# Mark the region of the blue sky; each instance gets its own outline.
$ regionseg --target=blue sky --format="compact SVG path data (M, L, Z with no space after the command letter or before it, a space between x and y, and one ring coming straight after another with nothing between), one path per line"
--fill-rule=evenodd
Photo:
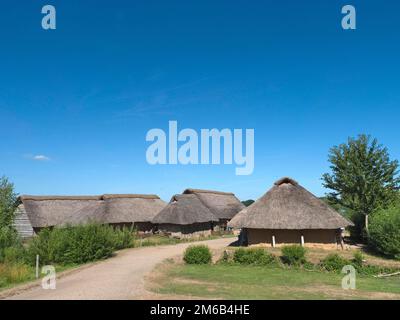
M165 200L189 187L233 191L242 199L260 197L280 176L291 176L318 195L325 194L319 177L330 168L326 157L330 147L360 133L369 133L389 148L392 158L400 158L399 134L400 98L400 25L398 1L288 1L118 1L11 1L2 1L0 16L0 175L5 174L15 183L17 192L24 194L157 193ZM169 120L177 120L180 129L225 128L255 128L255 169L251 176L235 176L235 165L164 165L152 166L146 163L145 153L149 143L145 141L146 132L153 128L167 129ZM57 9L57 30L47 32L41 28L41 6L52 3ZM357 8L357 30L346 31L341 28L341 7L351 3Z

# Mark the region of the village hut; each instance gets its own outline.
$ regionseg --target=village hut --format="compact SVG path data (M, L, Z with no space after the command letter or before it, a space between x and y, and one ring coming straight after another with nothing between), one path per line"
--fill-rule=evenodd
M23 238L38 233L41 229L68 224L72 224L79 218L84 218L75 213L81 212L86 216L90 216L94 222L99 220L97 209L101 202L101 196L30 196L26 195L19 198L20 204L18 207L14 224L17 230Z
M227 222L231 220L235 215L245 207L240 201L233 193L208 190L194 189L186 189L182 194L192 194L196 196L214 215L219 220L215 225L215 230L221 229L222 230L226 230L227 226Z
M106 219L106 223L116 226L131 226L141 232L148 232L152 231L153 226L151 222L153 219L167 204L156 195L130 194L108 194L101 196L105 203Z
M231 220L228 225L235 228L242 228L244 242L249 245L258 244L267 244L273 246L285 244L319 245L336 247L338 245L343 245L341 236L342 232L346 226L353 224L325 203L298 184L295 180L285 177L275 182L274 186L270 190L254 203L248 207L244 209Z
M169 204L156 215L152 222L157 225L156 229L161 233L170 235L171 237L182 238L186 238L204 236L210 236L213 229L213 223L218 222L218 219L213 214L199 199L196 195L192 194L174 195Z
M20 204L17 210L14 225L17 230L22 237L29 237L37 233L44 228L50 228L58 226L86 224L92 222L107 224L118 226L130 226L134 227L139 231L151 231L151 221L156 214L167 204L157 196L153 195L130 195L77 196L23 196L19 197Z

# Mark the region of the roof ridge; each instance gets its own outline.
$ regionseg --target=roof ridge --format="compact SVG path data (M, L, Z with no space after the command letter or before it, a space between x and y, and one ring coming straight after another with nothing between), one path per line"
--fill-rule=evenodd
M220 194L223 195L234 195L234 193L230 192L225 192L212 190L200 189L199 189L188 188L183 191L183 194L187 194L204 193Z
M157 195L153 194L105 194L100 197L104 200L107 199L128 198L134 198L151 199L159 199L161 198Z
M74 195L46 195L42 196L28 195L22 195L17 198L22 201L32 200L33 201L40 201L63 200L100 200L120 198L131 198L154 199L160 199L159 195L151 194L104 194L102 195L78 195L80 196Z
M39 201L60 200L101 200L102 196L91 196L85 195L77 196L73 195L69 196L60 195L62 196L56 195L37 196L33 195L22 195L18 197L21 201L30 200Z

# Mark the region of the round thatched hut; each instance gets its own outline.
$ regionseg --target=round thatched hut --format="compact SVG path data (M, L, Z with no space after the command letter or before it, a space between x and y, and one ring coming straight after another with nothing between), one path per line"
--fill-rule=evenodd
M152 222L157 225L156 229L160 232L174 237L181 238L203 236L211 235L211 231L213 230L213 223L219 221L208 208L193 194L184 194L182 195L177 195L173 196L169 204L155 216Z
M220 229L225 230L227 226L227 222L231 220L235 215L245 207L235 195L234 193L217 191L210 190L192 189L186 189L182 194L192 194L196 196L213 214L219 220L215 225L216 229Z
M341 243L341 232L343 228L353 224L322 201L301 186L294 180L290 178L283 178L275 182L270 190L254 203L248 207L244 209L233 218L228 225L237 228L242 228L245 240L249 245L265 243L273 246L284 244L319 245L336 246Z

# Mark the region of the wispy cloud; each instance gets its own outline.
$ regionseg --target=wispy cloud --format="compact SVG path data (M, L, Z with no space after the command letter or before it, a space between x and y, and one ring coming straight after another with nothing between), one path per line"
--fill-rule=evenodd
M51 158L45 155L40 154L36 155L28 154L24 156L26 157L24 158L26 158L36 161L50 161L51 159Z
M190 88L196 87L203 82L210 79L209 77L204 77L190 82L178 84L178 85L166 88L142 95L133 95L130 93L126 95L120 95L118 98L118 102L127 102L132 101L132 105L127 108L114 112L114 118L120 119L133 118L133 117L140 118L151 116L164 115L172 115L176 113L178 108L182 108L186 106L197 102L202 98L203 92L199 95L194 94L191 91L188 95L184 90Z

